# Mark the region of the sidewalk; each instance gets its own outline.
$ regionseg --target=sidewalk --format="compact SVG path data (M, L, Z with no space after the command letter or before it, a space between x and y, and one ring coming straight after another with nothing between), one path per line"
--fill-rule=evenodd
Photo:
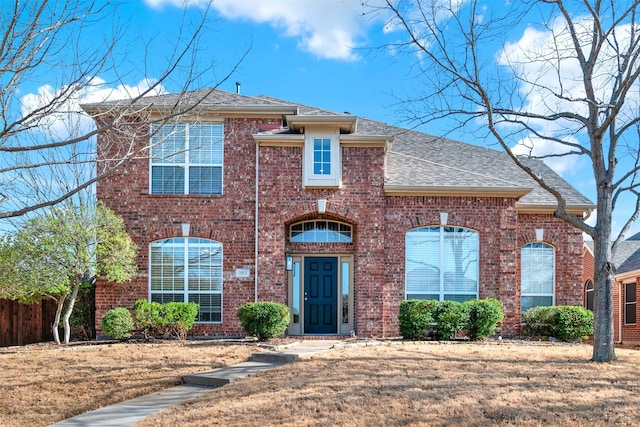
M57 427L78 427L82 426L119 427L126 427L131 426L152 414L179 404L185 401L199 396L238 379L274 368L320 352L327 351L340 341L301 341L288 348L264 352L259 352L252 355L249 361L235 365L192 374L183 377L183 384L178 386L102 408L67 419L51 425Z

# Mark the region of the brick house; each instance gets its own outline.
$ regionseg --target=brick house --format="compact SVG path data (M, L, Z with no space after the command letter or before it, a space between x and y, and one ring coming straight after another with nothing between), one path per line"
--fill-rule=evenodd
M621 343L640 343L640 324L636 321L640 315L640 295L637 291L640 284L640 232L620 243L613 258L613 263L616 267L612 294L614 310L614 341ZM594 269L593 241L586 241L583 249L584 269L584 306L593 311Z
M124 219L128 230L139 247L139 274L130 284L118 285L98 281L96 293L96 319L116 306L130 307L140 297L160 302L191 300L201 304L194 335L206 336L242 335L235 313L240 304L256 300L283 302L292 309L289 335L350 335L386 337L398 336L397 310L402 299L418 298L463 300L493 297L502 300L507 315L501 330L506 337L518 333L521 309L543 304L582 304L582 236L578 230L553 216L555 201L502 152L392 126L348 114L339 114L264 96L251 97L217 90L164 95L142 99L135 107L147 114L139 144L152 145L145 158L132 160L97 185L97 197ZM567 211L581 218L593 208L592 203L541 162L530 161L532 167L560 189L568 199ZM177 105L190 105L196 98L200 104L175 124L157 120ZM97 120L120 111L116 101L82 106ZM118 135L108 131L98 136L99 156L108 157Z

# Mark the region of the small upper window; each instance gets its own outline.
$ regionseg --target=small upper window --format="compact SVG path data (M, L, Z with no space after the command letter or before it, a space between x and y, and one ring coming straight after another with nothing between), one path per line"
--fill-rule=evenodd
M306 136L305 140L303 174L303 182L305 187L339 187L341 184L341 161L339 137L337 133L325 133L309 132Z
M333 221L317 220L315 221L309 221L293 224L290 228L290 241L296 243L352 243L352 228L350 225Z
M151 194L222 194L223 146L223 126L219 124L168 124L152 127L151 146L151 157L150 190Z

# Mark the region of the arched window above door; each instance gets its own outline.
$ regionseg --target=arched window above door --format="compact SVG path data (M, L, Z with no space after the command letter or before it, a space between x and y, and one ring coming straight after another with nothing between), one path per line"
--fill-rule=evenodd
M312 220L295 223L290 226L290 241L294 243L351 243L353 235L352 232L352 226L348 224L340 222L327 220Z

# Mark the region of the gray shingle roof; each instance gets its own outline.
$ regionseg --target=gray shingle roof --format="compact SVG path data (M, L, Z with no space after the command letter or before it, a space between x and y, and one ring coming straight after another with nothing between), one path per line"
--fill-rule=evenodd
M470 192L499 190L518 192L523 195L517 203L519 206L553 208L556 204L555 198L541 187L512 161L504 152L401 128L359 117L355 136L388 135L394 141L387 155L387 173L385 184L387 188L413 187L420 190L446 188L460 194L465 191ZM199 90L195 91L143 98L136 103L137 107L150 106L158 108L171 108L176 105L184 106L194 102L201 102L196 110L219 109L260 109L289 110L300 115L327 116L347 115L265 96L249 96L218 90ZM523 159L527 164L563 194L570 209L586 210L594 207L591 201L584 196L541 161L533 159ZM83 105L87 111L121 107L124 101L111 101L106 103ZM278 133L287 133L288 129L281 129Z

